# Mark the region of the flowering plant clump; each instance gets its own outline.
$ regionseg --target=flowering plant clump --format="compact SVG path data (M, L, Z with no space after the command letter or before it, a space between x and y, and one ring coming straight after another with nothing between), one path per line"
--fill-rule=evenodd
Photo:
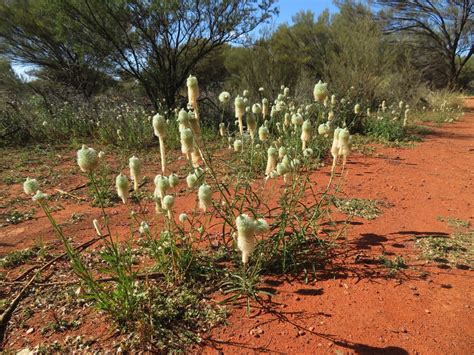
M230 292L246 295L247 300L254 299L261 270L272 272L275 267L285 271L292 267L311 271L315 242L321 239L318 232L333 205L332 190L338 191L340 185L331 181L339 177L334 172L340 156L343 160L340 182L344 177L344 168L351 149L350 120L355 114L364 119L366 115L354 106L353 95L339 100L329 94L326 83L316 83L313 94L316 102L300 104L287 86L282 86L276 100L262 99L262 89L254 94L246 90L234 100L236 125L228 124L227 110L232 94L222 91L218 97L222 114L220 121L207 116L205 121L213 125L214 135L207 133L208 126L200 126L198 78L191 76L187 79L188 109L163 110L158 104L158 109L162 114L146 115L147 132L153 137L152 130L159 140L161 164L160 173L154 171L154 191L146 184L153 168L142 166L149 157L142 157L143 161L134 156L129 159L130 177L118 171L114 174L117 194L130 211L131 236L139 234L140 238L130 240L140 248L137 253L131 248L123 248L112 234L106 209L99 188L96 178L99 164L104 163L94 149L83 146L77 153L77 161L81 170L87 173L91 183L96 188L102 216L94 219L92 225L100 238L107 238L103 261L106 265L110 284L104 285L96 281L95 276L72 251L70 256L77 273L97 302L120 321L127 323L139 308L138 317L153 311L153 294L148 287L156 281L156 292L167 296L174 286L190 284L199 280L232 279ZM329 135L335 130L330 151L333 158L332 172L326 190L318 191L311 175L315 168L321 167ZM23 185L24 191L48 211L47 195L41 192L37 180L27 178ZM178 166L177 174L166 171L165 142L170 149L178 138L182 155L167 168ZM230 272L201 275L216 267L218 258L225 261ZM150 258L153 262L153 278L139 270L140 265L149 265ZM224 141L238 154L226 150L216 153L221 148ZM218 137L217 133L224 137L213 143L208 137ZM120 126L125 133L121 139L127 139L126 126ZM208 241L210 246L203 254L202 249ZM172 114L177 119L169 121L165 118ZM137 192L141 181L143 191ZM180 182L185 179L187 190ZM132 180L134 193L129 189ZM126 310L126 317L118 314ZM153 204L157 213L151 212Z

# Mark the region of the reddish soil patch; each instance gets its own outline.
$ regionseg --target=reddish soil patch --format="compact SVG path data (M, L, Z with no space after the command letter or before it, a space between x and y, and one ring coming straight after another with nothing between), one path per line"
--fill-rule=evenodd
M458 122L438 127L431 125L432 133L414 147L406 148L392 148L378 147L375 153L369 156L355 153L350 157L347 177L341 196L385 201L386 205L381 216L373 220L355 218L351 223L343 256L330 271L309 282L299 278L284 277L265 280L266 286L273 289L272 305L270 309L253 310L249 318L243 307L233 307L227 326L216 328L208 335L204 346L193 348L195 352L251 353L260 352L293 353L376 353L469 354L474 348L474 332L472 271L447 265L426 262L419 259L420 251L415 248L416 238L438 235L447 235L454 230L438 217L452 217L474 223L474 169L474 113L468 113ZM42 213L37 212L36 219L0 228L0 255L32 245L40 239L46 241L55 239L53 232ZM73 236L76 242L84 241L94 235L90 220L99 215L99 211L75 200L60 200L63 209L55 214L60 222L68 221L74 212L86 214L82 220L64 225L66 233ZM26 334L26 329L43 320L37 317L28 323L24 334L8 334L5 344L8 350L41 344L45 340L38 334ZM91 333L105 341L112 335L101 320L91 313L90 322L71 335ZM382 254L391 259L401 255L410 268L398 272L394 278L387 277L387 269L377 261ZM128 233L128 221L122 221L128 209L120 204L110 208L114 230ZM51 186L48 192L53 192L53 187L69 190L85 182L85 178L76 178ZM0 192L10 197L21 196L21 185L2 186ZM64 169L72 169L74 156L69 154L58 161ZM327 181L327 168L313 176L319 181ZM24 197L19 209L28 209L28 199ZM474 98L466 101L469 108L474 110ZM152 165L149 171L158 171L157 167ZM60 339L64 334L47 340Z
M319 354L341 352L372 354L376 353L469 354L474 349L473 284L473 271L440 266L418 260L419 251L414 249L415 237L446 234L452 232L446 223L438 220L440 216L457 218L474 223L474 115L468 112L460 122L432 128L433 132L413 148L379 148L374 156L353 155L350 160L349 171L343 191L351 198L363 198L387 201L393 206L385 209L379 218L369 221L357 217L347 235L352 250L342 263L339 271L309 284L296 280L270 280L269 284L277 290L272 301L278 304L275 312L260 312L257 316L247 317L244 308L235 310L230 317L228 326L215 329L210 336L211 345L204 350L209 354L218 349L226 353L247 353L262 352ZM385 254L389 258L402 255L411 269L393 279L387 278L382 266L372 266L374 258ZM474 109L474 99L469 99L468 106Z

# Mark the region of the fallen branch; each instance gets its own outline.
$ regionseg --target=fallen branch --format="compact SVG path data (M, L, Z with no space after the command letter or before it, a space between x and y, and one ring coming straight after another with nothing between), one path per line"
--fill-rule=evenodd
M86 199L82 197L80 197L69 192L67 192L63 190L59 189L54 189L57 191L62 195L65 195L73 198L80 201L86 201Z

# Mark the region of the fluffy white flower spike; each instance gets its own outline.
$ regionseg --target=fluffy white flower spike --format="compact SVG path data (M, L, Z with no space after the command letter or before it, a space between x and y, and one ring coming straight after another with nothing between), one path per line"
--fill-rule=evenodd
M183 154L185 154L188 159L191 159L191 154L194 150L194 142L192 130L189 128L184 128L184 129L180 131L181 150Z
M347 157L350 153L350 148L351 150L350 143L350 133L348 129L344 128L340 130L339 135L339 156L343 156L343 166L345 166L347 159Z
M321 80L315 85L313 93L315 101L322 103L323 103L326 98L327 98L329 93L327 87L327 83L323 83Z
M237 248L241 251L242 255L242 260L243 264L247 264L250 257L255 249L257 242L256 238L256 234L261 234L267 232L269 229L268 223L263 219L255 220L244 213L236 218L237 234Z
M188 101L192 106L195 110L197 106L197 102L199 95L199 89L197 77L190 75L187 80L188 97Z
M262 141L263 142L268 140L269 136L269 129L265 126L261 126L258 132L260 141Z
M183 129L190 128L190 122L189 115L187 111L183 109L182 108L179 112L177 120L179 124L179 131L181 132Z
M262 114L263 118L264 118L268 117L269 113L269 104L268 99L264 98L262 100Z
M164 141L167 134L167 123L164 117L159 114L156 114L153 118L153 126L155 135L159 138L160 151L160 155L162 167L162 173L165 174L166 168L166 154L165 145Z
M134 156L129 159L129 161L130 175L134 183L134 191L138 191L141 172L141 161L135 156Z
M340 147L339 140L339 134L341 130L340 128L336 128L334 131L334 136L332 145L331 149L331 153L333 158L332 173L334 172L337 162L339 154Z
M273 147L269 147L267 153L268 153L267 164L265 172L266 178L270 177L271 174L276 168L277 163L278 159L278 150Z
M247 125L247 129L251 137L252 142L254 141L257 130L257 123L256 118L252 115L248 115L246 118Z
M169 218L171 219L172 217L172 209L174 205L175 201L174 197L170 195L167 195L163 197L162 202L162 209L167 212Z
M243 136L243 117L245 114L245 103L243 98L239 96L238 95L235 99L234 103L235 107L235 115L238 121L240 135Z
M83 145L81 149L77 151L77 162L81 170L81 171L89 173L93 171L97 168L98 162L98 156L96 151L92 148L90 148L85 145Z
M212 207L212 192L210 188L207 184L204 184L200 186L198 191L199 207L201 209L205 212L207 212L210 207Z
M116 187L118 196L121 198L124 204L126 203L129 196L129 183L128 178L124 175L120 173L116 178Z
M302 125L301 142L302 140L302 148L303 152L305 150L307 145L310 141L312 137L312 126L310 120L305 120Z
M354 112L355 114L359 114L361 111L361 106L360 104L356 104L354 107Z
M160 175L156 175L155 179L154 180L155 186L154 197L161 200L165 196L167 191L170 187L170 183L169 179L165 176Z
M234 150L236 152L242 152L243 146L243 144L241 140L235 140L233 144Z

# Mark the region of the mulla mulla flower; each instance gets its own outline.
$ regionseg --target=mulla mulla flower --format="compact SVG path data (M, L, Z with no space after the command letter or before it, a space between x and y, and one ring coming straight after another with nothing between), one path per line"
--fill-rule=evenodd
M184 129L180 131L180 135L181 149L182 153L185 154L188 159L191 159L191 154L194 150L194 140L192 130L189 128L184 128Z
M85 145L83 145L81 149L77 151L77 162L81 170L81 171L85 172L90 173L96 169L98 164L98 156L96 151L92 148L90 148Z
M355 114L359 114L361 111L361 106L360 104L356 104L354 107L354 112Z
M241 140L235 140L233 144L234 151L237 152L242 152L243 146L243 144Z
M294 127L296 131L297 126L301 126L303 124L304 120L301 114L297 113L296 113L291 116L291 123Z
M198 192L199 208L203 210L205 212L207 212L210 207L212 207L212 192L208 184L203 184L199 187Z
M238 121L239 131L241 136L243 136L243 117L245 114L245 103L243 98L239 96L238 95L235 99L234 103L235 107L235 115Z
M179 124L178 128L180 132L184 129L189 128L190 128L190 125L189 114L185 109L181 109L179 112L177 120Z
M174 205L175 201L174 197L170 195L167 195L163 197L161 201L161 206L163 210L167 212L168 216L168 218L172 219L172 209Z
M241 251L242 255L242 261L245 266L248 262L250 257L255 249L257 243L256 236L257 234L261 234L269 231L269 225L264 219L260 219L256 220L252 218L245 214L242 214L236 218L237 236L237 248Z
M267 163L266 167L265 174L267 178L271 176L270 175L276 168L277 163L278 159L278 151L275 147L270 147L267 152L268 156L267 159Z
M256 118L252 115L248 115L246 118L247 125L247 129L250 135L252 142L254 141L256 132L257 132L257 123Z
M330 127L329 122L325 122L327 123L323 123L318 126L318 134L325 136L327 136L328 135L330 131Z
M36 192L34 196L33 194L32 200L41 204L45 202L48 198L48 195L44 193L39 190L37 191Z
M282 162L278 163L276 169L278 175L281 176L283 175L284 181L285 182L287 182L288 178L292 168L290 159L289 159L288 155L285 155L282 160Z
M323 83L320 79L319 81L315 86L313 92L314 97L315 101L322 103L328 96L329 93L327 87L327 83Z
M262 110L262 108L260 104L259 103L255 103L252 107L252 112L257 115L261 114Z
M170 186L169 178L165 176L157 175L154 180L155 186L154 196L156 201L161 201L166 194L167 190L171 187ZM157 210L159 210L159 206L157 206Z
M179 183L179 179L177 175L173 173L171 174L170 174L168 178L170 186L171 187L176 187Z
M332 157L333 157L332 171L333 173L336 166L339 154L340 148L339 139L339 135L341 130L340 128L336 128L334 131L334 136L332 145L331 150Z
M195 174L194 173L190 173L186 178L186 182L188 187L190 188L194 188L196 184L197 180L197 178Z
M331 101L330 101L332 106L335 106L337 103L336 95L332 94L334 95L331 95Z
M137 191L139 187L139 183L141 172L141 162L136 156L132 156L129 160L130 175L134 183L134 191Z
M167 134L167 124L165 119L162 115L158 114L156 114L153 118L153 126L155 135L159 138L160 154L163 175L165 173L166 169L166 155L165 146L164 142Z
M350 153L350 148L351 150L350 143L350 133L348 129L344 128L340 130L339 135L339 156L343 156L343 166L345 166L347 159L347 157Z
M303 152L305 150L307 145L310 141L312 136L312 126L310 120L305 120L302 125L302 129L301 138L300 136L302 143L302 148Z
M262 100L262 114L263 118L266 118L269 114L269 104L268 99L264 98Z
M199 89L197 77L190 75L187 80L188 98L188 100L191 105L195 110L197 106L197 102L199 95Z
M181 213L178 218L178 220L182 223L184 223L188 218L187 214L185 213Z
M260 141L262 141L263 142L268 140L269 136L269 131L267 127L265 126L261 126L258 132Z
M225 103L229 102L230 98L231 97L229 92L228 92L225 91L220 93L218 98L219 100L222 104L227 104Z
M29 195L33 195L38 191L40 186L39 185L38 181L35 179L30 179L28 176L27 178L23 184L23 189L25 193Z
M116 177L116 187L118 196L123 200L121 201L125 204L126 203L129 196L129 182L127 177L121 173Z

